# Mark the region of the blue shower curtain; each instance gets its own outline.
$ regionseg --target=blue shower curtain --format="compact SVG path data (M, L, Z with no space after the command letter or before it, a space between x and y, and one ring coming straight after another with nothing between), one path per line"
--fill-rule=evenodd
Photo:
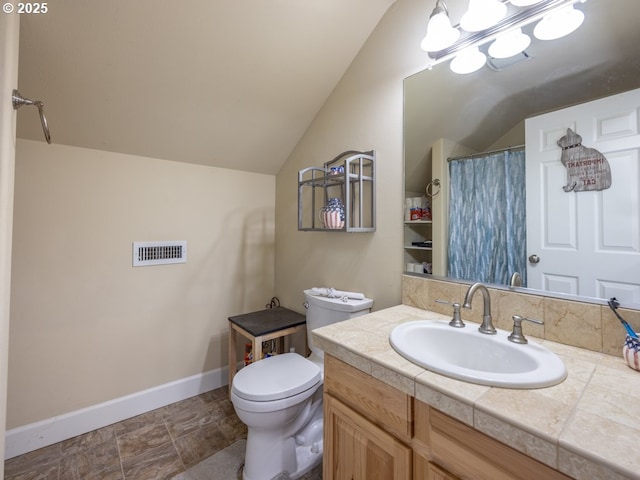
M524 151L504 151L483 156L449 161L450 181L448 277L466 280L507 285L512 274L517 271L522 277L522 285L526 287L526 247L525 160Z

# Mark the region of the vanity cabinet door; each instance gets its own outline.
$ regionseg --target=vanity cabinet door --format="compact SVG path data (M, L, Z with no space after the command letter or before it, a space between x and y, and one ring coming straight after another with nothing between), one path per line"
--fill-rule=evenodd
M412 454L411 449L389 434L366 419L332 396L325 393L324 400L324 430L323 475L324 480L411 480L411 468Z

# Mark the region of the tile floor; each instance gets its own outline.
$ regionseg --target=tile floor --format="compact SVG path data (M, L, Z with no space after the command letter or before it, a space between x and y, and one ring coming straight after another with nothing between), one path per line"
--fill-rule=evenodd
M79 436L5 461L5 480L161 480L168 479L242 438L246 438L246 428L236 416L225 386L203 394ZM228 478L235 480L235 473Z

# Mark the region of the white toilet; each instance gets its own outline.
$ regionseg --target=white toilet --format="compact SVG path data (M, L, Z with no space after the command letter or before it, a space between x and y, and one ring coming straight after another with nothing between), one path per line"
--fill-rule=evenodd
M373 300L367 298L360 300L333 298L312 295L310 290L305 290L306 324L308 345L312 353L307 359L296 353L286 353L254 363L242 369L234 376L231 393L231 399L238 417L248 426L248 431L243 480L270 480L284 473L286 478L297 479L320 463L323 449L322 402L323 364L324 353L314 345L310 333L314 329L369 313Z

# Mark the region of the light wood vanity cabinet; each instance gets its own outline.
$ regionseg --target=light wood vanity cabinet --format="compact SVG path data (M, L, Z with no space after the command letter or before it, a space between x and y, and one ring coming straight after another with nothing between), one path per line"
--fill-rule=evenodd
M412 453L410 449L412 404L410 397L362 372L328 355L325 355L323 480L411 480L411 467Z
M327 354L325 359L324 408L324 445L323 474L325 480L514 480L558 480L571 478L495 440L343 362Z

